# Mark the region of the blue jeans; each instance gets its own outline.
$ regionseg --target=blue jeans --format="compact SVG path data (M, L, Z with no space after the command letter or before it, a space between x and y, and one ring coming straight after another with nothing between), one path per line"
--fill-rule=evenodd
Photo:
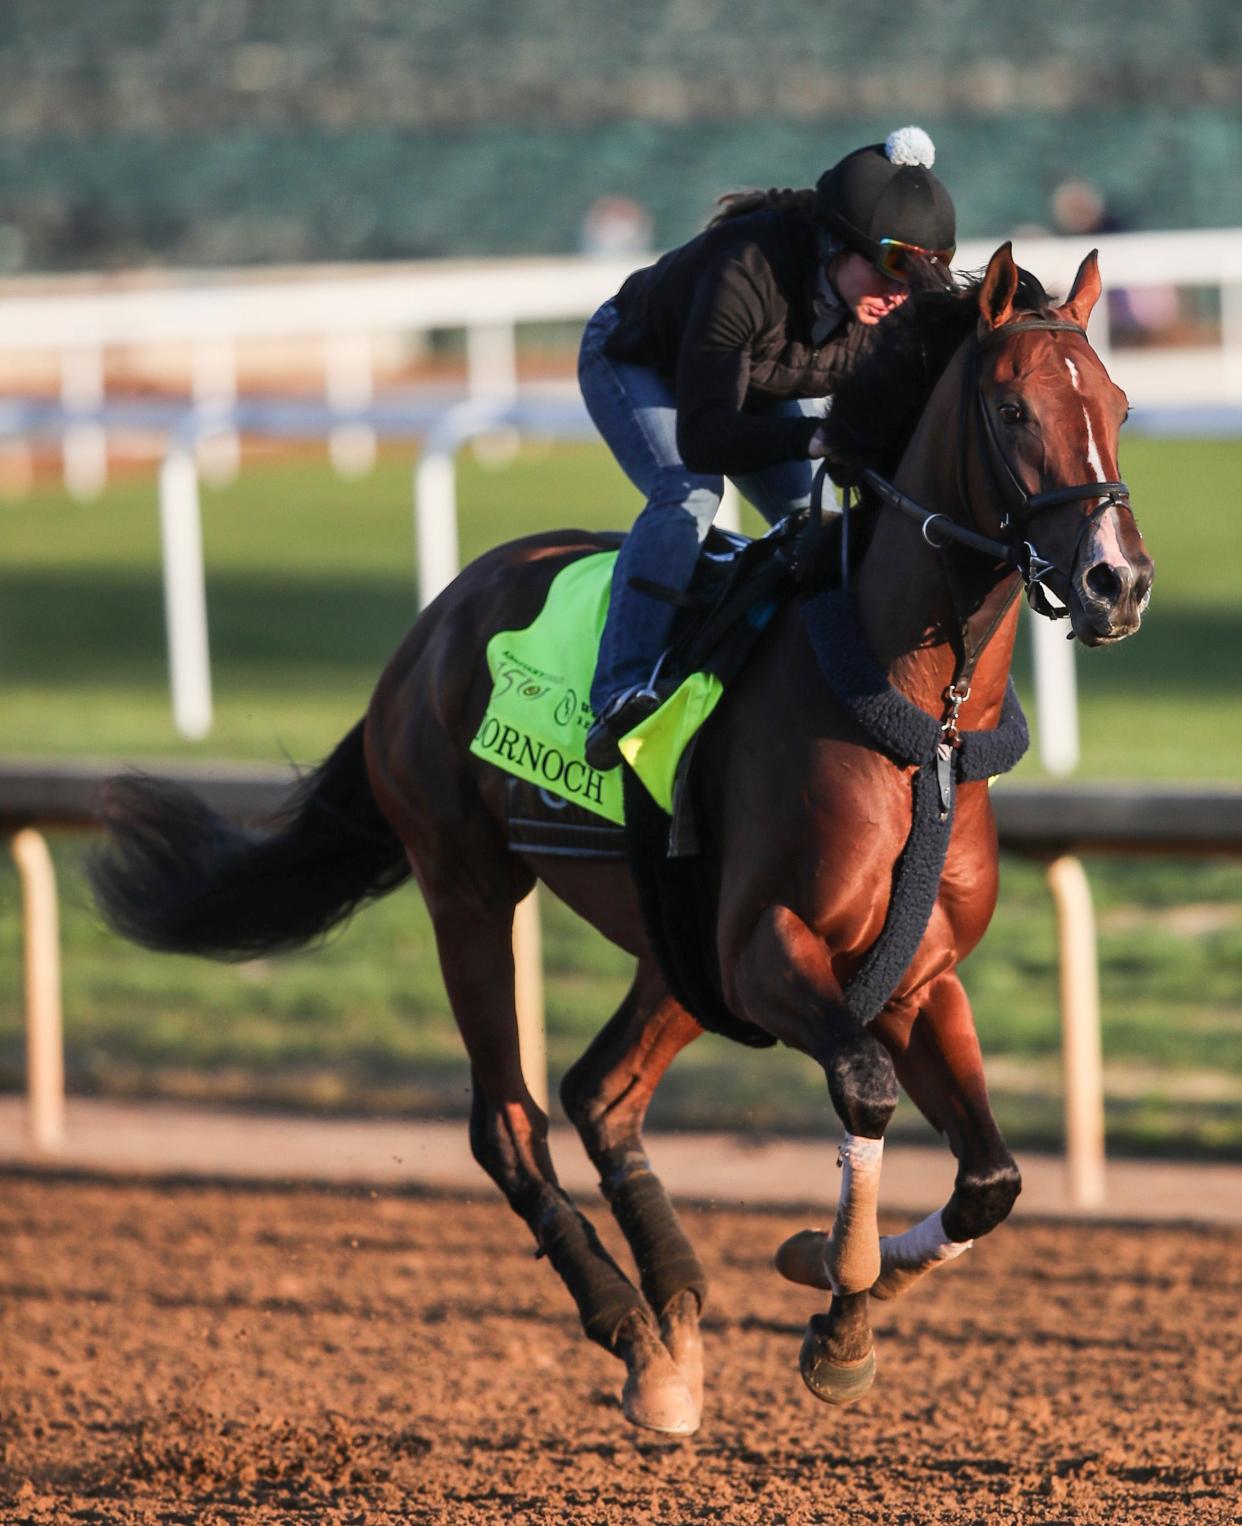
M647 500L620 550L613 577L610 606L589 701L597 715L616 694L646 683L667 643L675 612L674 605L631 588L630 579L645 579L680 592L690 585L701 545L718 508L723 491L723 476L690 472L681 459L676 444L676 402L672 387L651 368L615 360L604 353L605 343L619 320L611 300L599 309L586 326L579 357L579 381L589 414L626 474ZM810 504L813 462L789 461L733 480L742 495L771 523ZM823 415L823 401L807 398L772 405L772 416Z

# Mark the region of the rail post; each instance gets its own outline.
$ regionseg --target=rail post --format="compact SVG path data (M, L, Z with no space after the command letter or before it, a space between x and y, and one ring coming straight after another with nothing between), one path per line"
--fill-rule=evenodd
M425 609L458 572L460 563L456 505L456 469L452 452L447 449L433 449L429 441L419 458L414 470L415 532L419 609Z
M328 406L346 417L332 427L329 436L329 456L335 470L343 477L361 477L373 468L377 454L377 437L374 427L356 416L368 410L374 401L374 370L372 341L369 334L345 332L329 334L325 342L325 387Z
M235 344L231 338L224 337L200 342L192 350L192 394L196 411L222 418L231 414L237 404L237 360ZM198 464L205 480L217 486L224 486L236 477L241 467L241 440L236 428L230 424L214 429L209 436L199 439L197 447Z
M1036 732L1041 761L1045 769L1054 777L1066 777L1073 773L1079 761L1079 741L1075 655L1076 643L1067 641L1061 624L1033 614L1030 619L1036 705Z
M62 461L65 486L71 495L79 501L89 501L99 496L107 484L108 450L106 433L98 415L104 396L104 370L102 345L87 341L64 349L61 356L61 399L66 418L62 434Z
M541 927L537 886L516 906L513 931L516 1011L522 1072L534 1101L547 1114L549 1104L546 1049Z
M517 356L515 323L513 319L486 322L472 322L466 327L467 385L471 397L486 397L511 400L517 392Z
M198 741L209 733L213 719L201 524L196 462L193 448L178 440L172 445L161 466L159 478L159 507L163 561L164 601L175 724L184 737Z
M1065 853L1047 865L1047 879L1056 909L1059 945L1067 1175L1070 1201L1077 1207L1099 1206L1105 1200L1105 1167L1102 1053L1099 1006L1097 946L1092 900L1088 880L1079 858Z
M58 908L54 866L44 836L28 826L14 834L10 850L19 874L23 903L24 981L27 1057L28 1128L32 1147L38 1152L54 1152L64 1144L64 1066Z

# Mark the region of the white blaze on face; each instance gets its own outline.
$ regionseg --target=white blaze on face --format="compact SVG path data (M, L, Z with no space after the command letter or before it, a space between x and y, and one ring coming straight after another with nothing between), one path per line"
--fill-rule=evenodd
M1097 444L1095 440L1089 413L1084 402L1084 419L1086 430L1088 467L1095 481L1105 481L1105 475ZM1065 362L1069 371L1075 391L1081 393L1080 378L1078 369L1071 358L1065 356Z
M1110 508L1101 518L1097 526L1095 536L1098 555L1108 562L1121 562L1125 560L1118 536L1114 510ZM1098 446L1095 439L1088 409L1084 401L1083 411L1086 434L1086 449L1089 480L1099 482L1107 480ZM1065 360L1075 391L1081 394L1080 377L1078 369L1072 359L1066 355Z

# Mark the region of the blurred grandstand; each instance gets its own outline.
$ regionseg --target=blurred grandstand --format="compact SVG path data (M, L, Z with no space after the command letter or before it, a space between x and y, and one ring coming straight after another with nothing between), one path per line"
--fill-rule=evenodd
M1242 8L1233 0L1109 0L1052 8L1007 0L911 0L903 7L751 0L521 0L313 0L12 0L0 10L0 272L94 270L153 263L196 266L335 260L382 260L579 251L589 210L600 196L626 198L649 217L652 245L663 248L695 231L721 191L743 184L808 183L837 155L910 119L931 131L959 205L962 236L992 236L1049 219L1052 192L1071 175L1096 187L1114 223L1133 230L1242 224Z
M636 0L624 7L593 0L415 0L9 0L0 16L0 497L19 496L60 457L72 491L86 498L101 490L111 461L162 457L189 404L218 413L241 399L321 396L335 415L333 460L363 469L374 457L373 403L443 407L466 392L509 393L520 383L571 395L580 322L637 264L700 229L721 192L744 185L808 184L840 154L909 120L928 127L959 208L959 265L979 264L1010 233L1052 290L1063 289L1083 252L1104 235L1109 300L1097 310L1092 336L1149 425L1156 409L1195 409L1193 427L1232 433L1242 426L1242 18L1235 0L1104 0L1052 12L1014 0L913 0L901 10L788 0ZM225 476L238 450L219 440L213 458ZM1070 235L1059 250L1025 243L1039 233ZM1226 229L1207 241L1187 230Z

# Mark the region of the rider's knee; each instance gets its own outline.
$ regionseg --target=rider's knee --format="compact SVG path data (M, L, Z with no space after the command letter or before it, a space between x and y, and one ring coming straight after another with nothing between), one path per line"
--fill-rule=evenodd
M648 503L643 512L651 519L659 518L672 522L685 518L693 523L699 540L703 539L719 508L723 492L723 477L690 472L681 463L657 468L648 487Z

